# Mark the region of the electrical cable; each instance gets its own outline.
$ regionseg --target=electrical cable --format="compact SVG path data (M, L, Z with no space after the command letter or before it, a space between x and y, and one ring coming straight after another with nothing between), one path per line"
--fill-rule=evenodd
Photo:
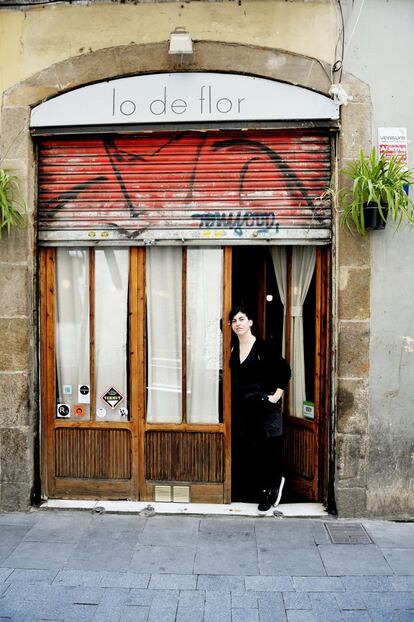
M339 76L338 83L340 83L342 75L343 62L344 56L344 50L345 28L343 12L341 4L341 0L333 0L338 17L340 26L339 26L337 38L335 46L334 56L335 60L331 68L331 81L332 85L335 81L334 78L335 74L339 72ZM340 58L338 58L338 49L340 44L341 46L341 51Z
M343 65L345 48L345 27L343 11L341 3L341 0L338 0L338 4L340 13L341 25L341 58L335 62L331 71L335 72L339 71L339 84L341 81L343 69ZM337 47L335 51L335 57L337 54ZM339 36L338 39L339 42Z
M363 8L364 8L365 0L361 0L361 3L357 18L346 45L346 48L347 50L353 37L358 24L360 19Z
M320 59L316 58L312 59L316 61L317 61L321 67L327 77L330 82L332 82L332 75L328 73L328 72L325 67L323 62Z
M42 0L31 2L4 2L0 0L0 11L2 7L15 8L23 7L42 6L46 6L50 4L54 4L59 3L63 5L67 5L67 4L71 5L75 4L84 5L88 5L89 3L82 0Z

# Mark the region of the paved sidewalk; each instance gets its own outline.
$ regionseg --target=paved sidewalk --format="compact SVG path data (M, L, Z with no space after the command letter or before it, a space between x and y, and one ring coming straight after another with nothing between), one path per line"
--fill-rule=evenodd
M0 514L0 620L34 622L39 620L128 622L414 622L414 523L397 523L381 521L344 521L332 519L240 518L98 514L87 511L47 511L13 514ZM350 529L350 523L362 524L372 541L365 544L333 544L325 525Z

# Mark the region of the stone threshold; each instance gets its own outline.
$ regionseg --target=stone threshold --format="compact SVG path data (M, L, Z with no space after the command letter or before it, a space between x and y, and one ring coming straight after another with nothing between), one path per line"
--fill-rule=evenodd
M226 516L260 517L265 516L273 517L302 518L325 518L330 515L321 503L302 503L280 504L276 508L272 508L265 514L258 513L256 504L242 503L219 504L156 502L149 502L98 500L79 500L49 499L41 504L40 509L45 510L51 509L74 510L88 510L98 513L139 513L143 515L164 515L168 514L177 515Z

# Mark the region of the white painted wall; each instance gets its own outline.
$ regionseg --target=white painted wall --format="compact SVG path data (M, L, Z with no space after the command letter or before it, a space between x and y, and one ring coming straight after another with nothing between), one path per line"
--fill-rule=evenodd
M371 232L372 272L371 299L370 404L368 478L368 512L398 512L411 507L414 512L414 229L405 228L397 233L390 227L383 232ZM346 26L345 69L370 85L373 107L373 145L377 140L377 127L382 126L408 127L410 166L414 166L414 83L413 78L414 46L414 1L406 0L349 0L343 3Z

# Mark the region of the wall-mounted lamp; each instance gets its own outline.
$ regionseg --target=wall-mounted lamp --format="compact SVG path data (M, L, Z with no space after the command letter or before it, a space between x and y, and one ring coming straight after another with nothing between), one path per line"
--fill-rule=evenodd
M192 41L190 34L182 27L176 27L175 31L170 34L169 47L169 55L176 55L180 56L193 54L193 50Z

